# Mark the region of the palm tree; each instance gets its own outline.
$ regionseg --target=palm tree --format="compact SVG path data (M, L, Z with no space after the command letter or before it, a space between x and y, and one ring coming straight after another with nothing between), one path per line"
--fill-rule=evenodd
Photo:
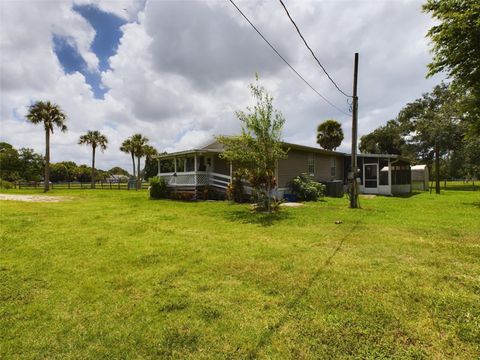
M44 188L45 193L49 190L50 170L50 133L53 133L54 127L58 127L63 132L67 131L67 126L65 125L66 117L59 105L49 102L51 101L42 102L44 101L39 101L34 104L30 105L26 117L31 123L36 124L43 123L45 131L46 146L45 155L45 165Z
M92 149L91 183L91 188L94 189L95 187L95 156L96 148L99 147L103 152L107 147L108 141L105 135L102 134L98 131L89 131L84 135L80 136L78 144L82 145L83 144L91 145Z
M134 178L136 176L135 163L135 155L134 150L132 144L131 138L127 138L129 139L124 140L120 148L121 151L125 153L129 153L131 155L133 166L133 174Z
M344 134L340 123L332 119L325 121L318 125L317 132L317 142L322 148L328 150L333 151L340 145L344 138Z
M140 134L135 134L130 138L132 145L133 151L135 155L137 158L137 189L141 188L140 187L141 178L140 173L140 166L141 158L146 155L145 154L145 146L146 146L149 139Z

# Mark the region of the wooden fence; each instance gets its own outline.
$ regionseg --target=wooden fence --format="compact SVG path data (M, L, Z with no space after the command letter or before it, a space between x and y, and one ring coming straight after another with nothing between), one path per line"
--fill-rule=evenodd
M50 183L50 189L91 189L91 182L61 182L57 183ZM135 188L129 188L128 183L124 182L120 183L102 182L96 182L95 186L97 190L98 189L123 190L135 190ZM17 182L13 184L15 189L33 189L37 188L40 189L44 186L42 182ZM149 183L145 181L141 185L141 189L148 189Z

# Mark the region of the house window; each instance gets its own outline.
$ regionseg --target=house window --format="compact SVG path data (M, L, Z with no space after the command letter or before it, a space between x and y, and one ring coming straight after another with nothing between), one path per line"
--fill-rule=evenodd
M336 176L336 158L331 158L331 176L334 177Z
M308 171L309 175L314 176L315 174L315 159L314 154L309 154L308 157L307 166L308 164Z

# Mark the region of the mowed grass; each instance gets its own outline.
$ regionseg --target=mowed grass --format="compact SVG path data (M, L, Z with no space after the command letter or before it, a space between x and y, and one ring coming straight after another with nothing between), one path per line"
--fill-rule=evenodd
M247 205L236 205L225 202L202 202L194 203L148 200L146 192L86 190L67 191L57 190L49 194L70 196L72 200L60 203L32 203L5 201L0 202L0 359L73 358L79 359L116 358L146 358L228 359L237 358L284 359L362 358L429 359L478 358L480 353L480 192L447 191L439 195L424 193L407 197L361 199L362 210L348 209L347 199L328 199L299 208L284 209L279 215L251 214ZM16 191L31 194L35 191Z

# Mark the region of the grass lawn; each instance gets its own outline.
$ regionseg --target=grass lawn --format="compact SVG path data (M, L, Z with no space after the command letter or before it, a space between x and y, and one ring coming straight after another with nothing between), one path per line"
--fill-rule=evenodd
M405 198L379 197L361 200L362 210L348 210L346 199L333 199L284 210L277 216L250 214L247 206L218 202L189 203L147 200L147 192L100 190L54 190L49 195L69 195L73 200L59 203L33 203L6 201L0 202L0 358L77 358L166 358L217 359L248 358L279 359L344 358L395 358L474 359L480 356L480 192L447 190L440 195L424 193ZM16 193L31 194L40 192L17 190Z

